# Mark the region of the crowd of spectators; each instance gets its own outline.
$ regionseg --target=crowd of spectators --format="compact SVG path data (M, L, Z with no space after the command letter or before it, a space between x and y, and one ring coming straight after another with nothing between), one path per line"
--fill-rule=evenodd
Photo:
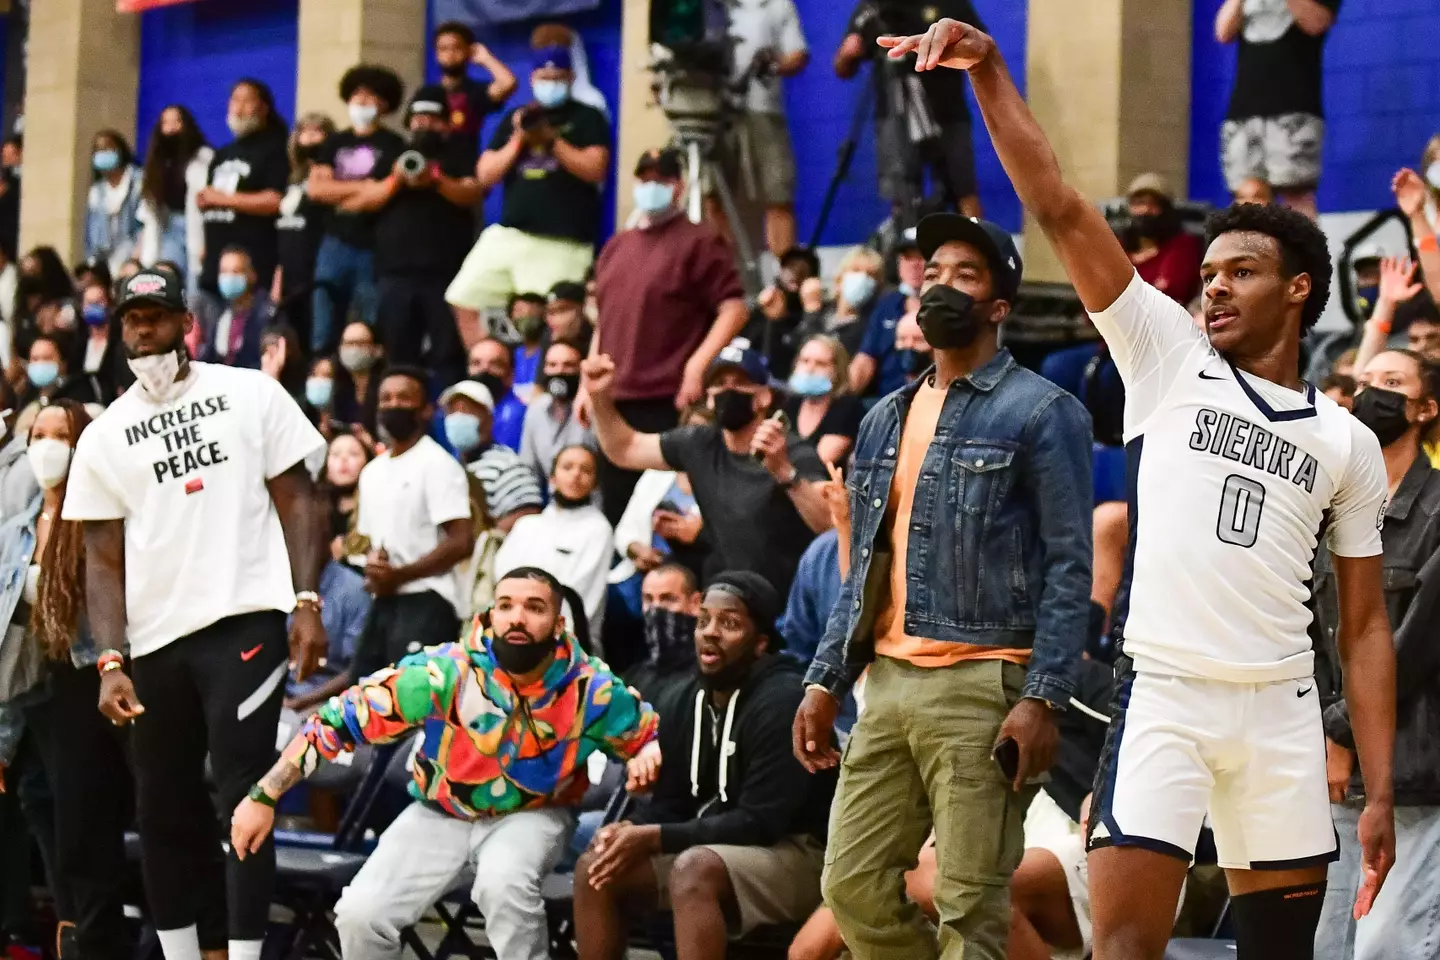
M81 430L133 385L115 291L144 270L182 284L193 319L185 344L195 361L258 370L278 381L329 443L316 471L331 554L318 585L329 651L318 673L286 689L289 785L347 750L426 729L416 768L418 803L398 818L336 912L346 958L384 954L466 868L501 959L543 956L538 886L566 844L587 767L578 753L545 774L458 774L474 757L430 737L465 709L495 717L523 710L530 726L488 740L487 770L537 741L623 761L639 807L625 822L579 821L573 919L581 957L618 957L635 920L671 911L681 960L723 955L726 940L769 925L795 926L792 958L836 958L844 925L819 907L834 771L808 767L791 750L790 728L806 694L805 670L839 671L823 652L858 614L865 577L890 562L876 648L885 664L927 655L906 596L906 542L943 503L923 450L957 438L877 433L904 397L939 417L943 394L924 383L935 357L920 296L934 286L990 285L970 302L1014 305L1019 261L943 281L916 231L846 251L828 278L815 251L796 245L794 164L778 84L808 63L804 34L789 0L746 0L736 14L736 71L746 77L745 121L726 148L726 170L765 208L765 235L779 271L755 298L745 296L729 229L685 216L686 157L670 147L615 158L609 109L585 77L580 37L557 24L535 30L530 103L510 106L517 77L461 23L434 31L441 81L408 93L388 67L361 63L339 80L344 122L310 113L289 126L263 82L241 79L230 92L227 144L209 145L185 105L164 108L140 157L116 130L94 134L82 262L69 270L55 249L40 246L11 261L23 141L7 140L0 161L0 405L6 426L0 461L0 609L21 644L43 597L26 579L76 573L50 512ZM1371 249L1353 261L1360 327L1313 341L1306 375L1378 433L1396 491L1385 536L1400 657L1413 656L1411 765L1397 761L1398 801L1416 808L1401 846L1423 861L1440 795L1428 758L1429 663L1420 638L1433 619L1436 385L1440 351L1440 134L1392 185L1415 249ZM1103 342L1085 338L1044 358L1033 396L1074 396L1090 415L1093 546L1089 625L1070 641L1086 648L1054 775L1027 818L1008 931L1011 958L1075 955L1090 945L1081 830L1110 705L1108 634L1125 577L1124 386ZM1336 0L1226 0L1215 32L1240 44L1241 69L1222 138L1226 178L1237 202L1282 202L1313 214L1320 164L1319 56ZM16 901L26 820L52 879L65 845L45 811L58 741L44 710L52 691L0 660L0 775L17 788L0 801L0 933L32 945L37 937ZM1188 307L1199 298L1202 247L1164 177L1145 173L1128 186L1121 240L1141 278ZM942 129L940 162L957 208L980 214L961 75L945 70L923 81ZM1353 742L1337 677L1329 676L1326 720L1337 809L1354 802ZM886 196L898 204L920 174L903 160L897 110L877 69ZM600 187L615 164L633 162L635 219L601 245ZM935 838L907 875L913 917L949 922L938 908ZM1358 957L1380 956L1381 922L1347 928L1338 899L1323 931ZM853 75L879 26L858 10L834 59L837 72ZM61 916L99 956L128 935L113 916ZM845 740L866 697L827 676L837 700L828 737ZM1318 566L1315 593L1317 650L1334 641L1334 587ZM982 456L971 465L956 452L949 489L997 481ZM986 394L1011 370L1007 354L963 379ZM236 840L262 842L266 814L241 806ZM509 633L554 641L553 660L531 660ZM498 190L501 217L477 230L477 203ZM975 545L958 539L937 566L949 570ZM997 673L996 687L1018 690L1021 661ZM416 878L420 850L448 869ZM1352 823L1341 863L1358 871ZM478 139L487 115L501 114L488 143ZM1001 415L1030 401L999 393ZM939 11L976 20L967 0ZM1016 519L1004 543L1035 532ZM438 699L416 698L427 671Z

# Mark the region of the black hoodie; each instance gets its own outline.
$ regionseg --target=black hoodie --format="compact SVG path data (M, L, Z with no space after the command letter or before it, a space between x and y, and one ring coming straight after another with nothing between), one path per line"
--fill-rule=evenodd
M644 821L661 825L661 851L671 855L697 845L771 846L788 836L808 834L823 844L837 776L835 769L811 776L792 755L791 726L803 696L804 667L783 657L767 654L757 659L746 681L726 708L717 712L698 675L663 692L655 706L660 718L659 742L664 760ZM722 787L720 756L723 744L729 746ZM697 698L700 724L697 731Z

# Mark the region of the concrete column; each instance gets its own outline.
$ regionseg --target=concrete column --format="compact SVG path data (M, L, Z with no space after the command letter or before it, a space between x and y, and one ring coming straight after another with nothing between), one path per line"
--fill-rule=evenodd
M1188 177L1190 81L1192 19L1191 0L1090 0L1078 6L1071 0L1028 0L1026 99L1048 136L1068 177L1091 199L1102 200L1118 196L1134 176L1150 170L1165 175L1183 197ZM1025 224L1026 279L1063 282L1065 278L1056 256L1029 216Z
M616 223L622 226L634 207L631 198L634 166L643 150L668 144L672 134L669 122L655 101L652 89L652 74L645 68L650 64L649 31L650 0L624 0L622 15L622 42L620 100L618 112L618 129L613 159L616 171Z
M338 92L338 84L346 69L363 62L385 66L395 71L405 84L406 101L423 81L428 46L425 0L300 0L298 34L297 116L313 110L328 113L342 128L349 125ZM397 105L397 117L404 104Z
M94 132L102 128L116 129L134 143L139 59L139 17L117 13L115 0L35 0L30 8L25 109L26 162L21 203L20 252L38 245L52 245L68 263L83 255L83 227L88 189L91 183L91 156Z

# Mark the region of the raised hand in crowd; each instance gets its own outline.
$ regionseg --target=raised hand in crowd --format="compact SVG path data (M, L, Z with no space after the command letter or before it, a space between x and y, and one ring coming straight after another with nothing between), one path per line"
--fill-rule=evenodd
M1422 291L1423 285L1415 280L1418 263L1407 258L1385 257L1381 262L1379 297L1380 301L1387 301L1392 305L1408 302Z
M794 471L789 457L788 446L788 429L784 422L773 419L767 419L758 424L751 442L751 454L758 458L767 471L779 481L784 482L790 478Z
M1418 216L1423 216L1426 201L1429 193L1426 184L1417 172L1409 168L1403 168L1393 177L1391 187L1396 199L1397 205L1406 216L1412 219Z
M633 795L645 794L650 791L659 775L662 759L659 741L655 740L646 745L638 756L627 762L627 774L626 791Z
M784 292L776 285L772 284L764 289L757 299L757 303L763 315L769 320L776 321L784 319L786 315L786 298Z
M803 310L808 313L816 313L824 308L824 287L819 277L809 277L801 285L799 293Z

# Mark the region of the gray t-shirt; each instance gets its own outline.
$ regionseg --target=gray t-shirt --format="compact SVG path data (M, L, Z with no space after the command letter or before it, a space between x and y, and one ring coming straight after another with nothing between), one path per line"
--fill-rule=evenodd
M777 57L808 50L793 0L735 0L730 9L730 34L734 41L734 75L737 79L748 72L760 50L768 49ZM767 76L752 79L747 89L746 108L749 112L784 115L780 78L772 73Z

